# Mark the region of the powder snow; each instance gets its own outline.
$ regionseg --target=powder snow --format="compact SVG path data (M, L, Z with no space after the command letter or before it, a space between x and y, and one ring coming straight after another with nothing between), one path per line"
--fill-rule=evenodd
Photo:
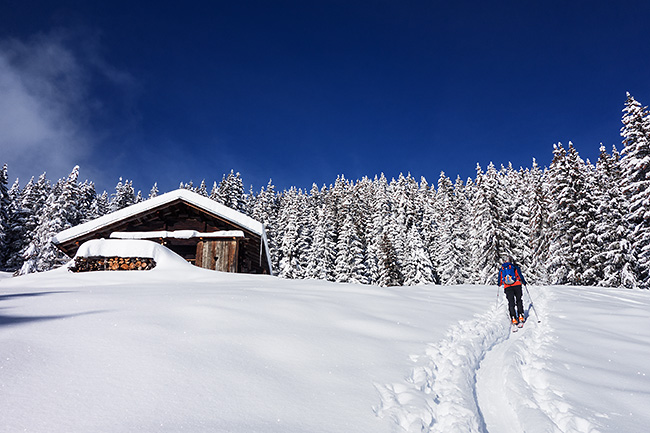
M152 271L70 273L66 268L14 278L0 277L0 431L61 432L285 432L483 432L643 432L650 423L650 381L647 362L650 356L650 295L647 291L559 286L529 288L538 316L530 308L530 297L524 296L530 317L522 330L511 334L503 298L494 286L425 286L390 288L223 273L185 266L159 252L150 251L161 263Z

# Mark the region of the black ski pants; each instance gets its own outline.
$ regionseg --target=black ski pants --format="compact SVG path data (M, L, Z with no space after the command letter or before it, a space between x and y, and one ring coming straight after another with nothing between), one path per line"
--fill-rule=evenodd
M508 301L510 317L513 318L517 318L519 314L523 315L524 311L522 299L522 285L518 284L520 285L511 286L504 289L505 294Z

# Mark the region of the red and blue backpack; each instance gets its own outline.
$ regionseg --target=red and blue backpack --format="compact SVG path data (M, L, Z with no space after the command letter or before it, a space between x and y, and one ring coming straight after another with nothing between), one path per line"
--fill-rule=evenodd
M507 262L502 265L501 270L501 276L502 282L506 285L511 285L515 283L519 278L516 272L515 267L511 262Z

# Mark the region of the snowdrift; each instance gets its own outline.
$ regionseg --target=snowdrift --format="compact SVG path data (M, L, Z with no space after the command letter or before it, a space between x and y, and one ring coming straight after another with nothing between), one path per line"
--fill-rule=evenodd
M496 287L482 286L383 288L312 281L289 281L267 276L229 274L203 270L169 257L165 266L144 272L101 272L78 274L58 271L0 280L0 430L5 431L68 432L274 432L281 433L398 432L643 432L650 423L650 385L647 362L650 357L650 297L648 292L593 288L548 287L530 288L541 322L532 317L518 334L510 333L504 303L495 306ZM84 254L97 254L91 244Z

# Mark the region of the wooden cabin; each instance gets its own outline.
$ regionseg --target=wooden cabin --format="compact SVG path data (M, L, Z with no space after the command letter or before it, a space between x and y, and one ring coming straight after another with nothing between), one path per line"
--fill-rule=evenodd
M125 239L147 239L161 243L193 264L205 268L228 272L272 274L272 269L266 236L263 224L239 212L196 193L183 189L179 189L136 204L61 232L53 238L53 243L68 256L73 257L81 244L92 239L110 238Z

